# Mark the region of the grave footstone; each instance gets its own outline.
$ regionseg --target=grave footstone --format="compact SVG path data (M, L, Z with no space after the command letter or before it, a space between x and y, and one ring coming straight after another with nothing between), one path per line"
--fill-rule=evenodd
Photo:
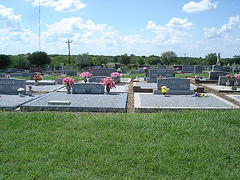
M7 94L18 94L18 89L20 88L24 88L26 91L26 81L24 80L16 79L0 78L0 93Z
M167 93L167 94L172 95L184 95L193 94L194 92L194 90L191 90L190 87L190 79L176 78L164 78L162 79L157 79L157 90L153 90L154 94L162 94L162 90L161 87L164 86L165 86L170 89L169 90Z
M72 93L75 94L104 94L104 86L102 84L86 83L80 83L78 84L73 84L72 89Z

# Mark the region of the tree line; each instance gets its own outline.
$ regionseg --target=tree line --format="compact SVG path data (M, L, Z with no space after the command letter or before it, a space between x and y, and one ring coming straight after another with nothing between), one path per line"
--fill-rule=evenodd
M161 56L154 55L146 56L137 56L133 54L130 55L126 54L114 56L92 55L86 53L78 55L72 55L70 59L70 64L69 61L69 57L66 55L53 54L49 55L45 52L37 52L25 54L13 55L8 55L0 54L0 69L13 68L24 69L28 69L35 66L38 67L44 67L48 66L59 68L63 62L65 66L69 66L83 68L87 66L98 66L107 67L108 63L113 63L117 69L119 67L122 65L128 66L128 68L136 68L140 66L147 65L155 66L158 62L166 66L189 64L194 65L200 65L204 63L207 65L212 65L216 64L217 60L217 53L211 53L205 56L205 58L187 57L178 57L174 51L168 51L161 54ZM223 65L231 64L235 62L236 64L240 64L240 57L235 55L235 58L222 58L219 62Z

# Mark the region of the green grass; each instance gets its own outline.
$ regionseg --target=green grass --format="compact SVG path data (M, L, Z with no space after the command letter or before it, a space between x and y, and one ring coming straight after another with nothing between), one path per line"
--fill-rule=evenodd
M240 176L240 144L239 142L240 132L239 110L228 110L226 111L194 111L164 112L148 114L109 114L93 115L85 113L81 114L46 112L23 113L3 112L0 113L0 179L238 179Z

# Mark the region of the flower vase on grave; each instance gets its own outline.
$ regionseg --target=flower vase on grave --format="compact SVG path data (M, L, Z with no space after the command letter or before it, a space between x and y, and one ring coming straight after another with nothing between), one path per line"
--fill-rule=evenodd
M31 96L33 95L33 91L31 89L29 92L28 90L28 95Z
M147 78L148 74L147 70L145 73L145 77Z
M67 91L67 94L70 94L70 91L71 87L67 85L66 87Z
M238 86L238 82L237 79L234 83L234 86Z
M39 86L39 81L36 81L34 82L35 86Z
M110 91L110 87L108 86L106 86L106 90L108 94Z
M87 78L84 78L84 82L87 83Z
M226 86L230 86L230 80L227 80L226 85Z

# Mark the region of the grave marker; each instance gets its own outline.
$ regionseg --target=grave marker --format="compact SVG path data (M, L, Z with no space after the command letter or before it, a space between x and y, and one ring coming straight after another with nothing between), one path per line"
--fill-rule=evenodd
M15 79L0 78L0 93L7 94L18 94L18 89L20 88L24 88L26 91L26 82L25 80Z
M202 73L203 67L201 66L194 66L194 73Z
M182 68L182 73L194 73L194 65L183 65Z
M225 76L228 74L226 72L220 71L215 71L213 72L209 72L209 79L212 80L218 80L219 78L219 76Z
M104 94L104 86L102 84L86 83L80 83L78 84L73 84L72 87L72 93L75 94Z
M116 69L114 68L94 68L93 71L93 76L110 76L111 74L112 73L116 71Z
M154 94L162 94L162 90L161 87L164 86L165 86L170 89L167 93L167 94L176 95L182 95L193 94L194 92L194 90L190 90L190 79L176 78L164 78L162 79L157 79L157 90L153 90Z

